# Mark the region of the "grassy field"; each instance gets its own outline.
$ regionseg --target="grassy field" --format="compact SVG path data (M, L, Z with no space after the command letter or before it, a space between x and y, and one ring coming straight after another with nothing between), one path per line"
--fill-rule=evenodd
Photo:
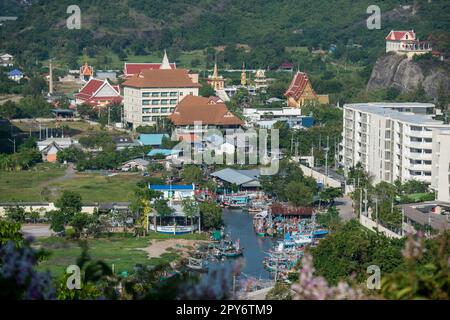
M70 136L76 138L87 134L91 132L98 132L103 130L100 125L92 125L86 122L82 121L66 121L62 122L57 120L46 122L41 124L41 128L49 128L49 137L51 133L51 129L54 129L53 133L60 135L61 133L61 127L65 126L69 127L69 131L64 130L64 136ZM21 131L25 133L34 132L34 135L38 135L39 131L39 122L23 121L14 121L13 124L14 128L14 132Z
M0 171L0 201L46 201L41 197L42 186L53 179L60 177L64 175L65 168L61 166L46 163L48 164L38 164L30 170L17 172L8 172Z
M146 252L140 249L147 247L152 240L160 239L177 238L197 240L206 240L206 236L195 234L182 235L176 236L160 234L152 232L147 236L139 238L132 237L131 235L119 234L113 234L109 237L86 240L89 248L89 254L93 260L101 260L114 267L116 274L125 271L131 272L136 264L155 265L162 262L169 262L178 258L178 254L172 251L165 253L159 258L153 258L149 259ZM35 245L49 251L51 255L48 259L39 264L38 271L50 271L56 277L61 276L69 264L75 264L81 252L78 241L55 237L50 238L40 239L36 241Z
M50 164L46 163L37 165L30 170L26 170L18 172L6 172L0 171L0 202L18 201L16 202L46 201L47 196L50 201L54 201L59 197L63 190L67 190L77 192L81 194L83 201L88 202L105 202L130 201L133 195L135 184L143 177L138 173L123 173L110 177L95 173L78 173L73 177L63 180L52 181L65 175L65 166L56 164Z
M137 182L142 179L141 175L137 173L120 174L115 176L109 177L98 174L94 174L78 173L74 178L63 181L49 184L49 188L59 190L51 196L51 200L58 198L62 190L67 190L79 193L82 197L83 201L92 202L125 202L130 201L133 196L135 187Z

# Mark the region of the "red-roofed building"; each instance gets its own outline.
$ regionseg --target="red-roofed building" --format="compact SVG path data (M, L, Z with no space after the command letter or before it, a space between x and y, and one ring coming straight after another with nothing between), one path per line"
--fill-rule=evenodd
M312 86L310 82L306 73L298 71L294 76L289 87L285 93L285 95L287 98L287 106L292 107L298 108L308 103L316 103L325 104L329 103L328 99L328 95L317 95Z
M162 63L125 63L123 73L123 77L127 79L132 77L140 73L144 70L167 69L176 69L176 64L174 63L169 63L169 61L166 52L164 52L164 55Z
M106 80L100 80L92 78L82 87L78 93L74 95L76 99L76 104L88 104L94 107L103 107L113 103L121 103L122 99L120 95L120 87L117 85L112 85Z
M432 48L430 47L429 43L425 42L420 42L416 37L414 30L402 31L396 31L392 30L385 39L386 41L386 52L394 52L400 54L404 54L408 56L408 58L412 58L413 55L419 55L431 52Z
M161 65L161 63L125 63L123 73L124 78L130 78L135 75L140 73L141 71L145 70L149 70L160 69ZM170 63L170 65L172 69L176 69L176 64L174 63Z

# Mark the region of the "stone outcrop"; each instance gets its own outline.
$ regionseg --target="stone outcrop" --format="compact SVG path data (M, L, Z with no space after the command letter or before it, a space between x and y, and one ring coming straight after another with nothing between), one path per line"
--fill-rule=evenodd
M391 53L380 56L374 67L369 81L367 86L367 90L372 90L392 87L399 89L402 93L414 91L421 85L428 96L436 98L439 86L442 84L445 90L450 91L450 68L448 63L439 61L423 60L418 61L410 60L409 61L406 56Z

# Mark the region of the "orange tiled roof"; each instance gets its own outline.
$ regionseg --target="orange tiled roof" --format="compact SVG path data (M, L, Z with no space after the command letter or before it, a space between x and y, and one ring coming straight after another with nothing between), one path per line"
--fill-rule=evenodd
M201 87L201 85L192 81L188 74L188 70L184 69L148 69L140 71L140 73L130 78L121 85L125 87L148 88L192 88Z
M201 121L203 125L242 125L244 122L230 112L224 103L217 103L213 100L209 98L194 96L187 96L176 106L175 110L170 117L171 121L176 125L194 125L194 122Z

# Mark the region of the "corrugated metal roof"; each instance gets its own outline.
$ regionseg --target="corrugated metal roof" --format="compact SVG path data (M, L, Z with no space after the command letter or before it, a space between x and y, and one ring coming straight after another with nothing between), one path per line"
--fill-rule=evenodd
M216 177L224 181L238 185L248 184L250 182L256 180L259 175L259 171L258 169L248 170L237 170L229 168L227 168L213 173L210 175Z

